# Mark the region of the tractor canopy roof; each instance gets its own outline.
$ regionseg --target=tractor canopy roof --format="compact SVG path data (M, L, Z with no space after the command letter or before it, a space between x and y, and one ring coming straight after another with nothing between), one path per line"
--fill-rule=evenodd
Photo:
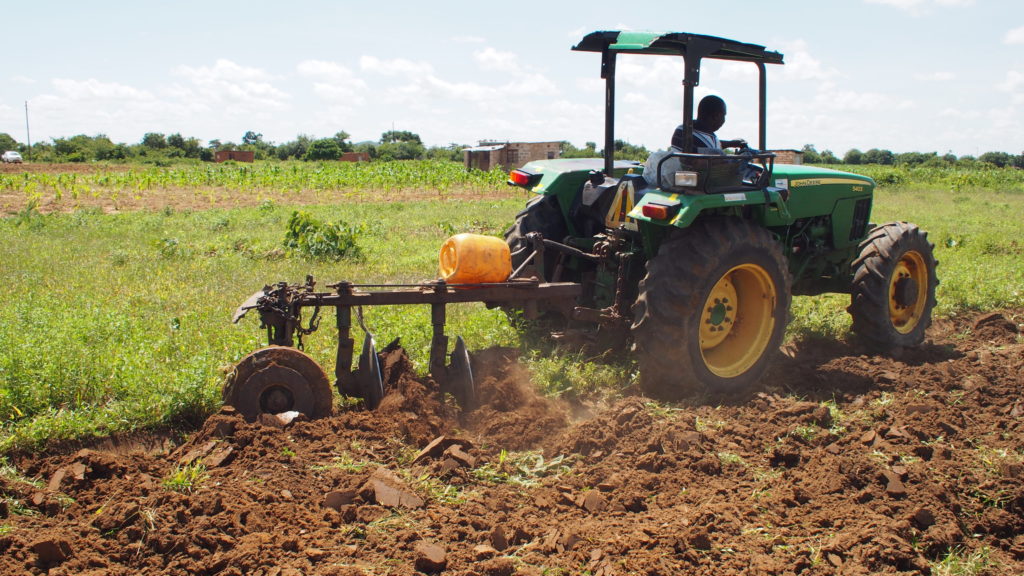
M579 51L603 52L607 50L619 53L685 56L692 53L703 58L707 58L775 64L783 64L783 54L766 50L763 46L745 43L718 37L680 32L620 31L597 31L586 35L573 49Z

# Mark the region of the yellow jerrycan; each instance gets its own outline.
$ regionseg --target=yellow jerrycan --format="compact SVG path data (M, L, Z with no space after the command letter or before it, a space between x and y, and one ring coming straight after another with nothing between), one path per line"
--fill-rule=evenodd
M504 240L490 236L468 233L462 233L451 237L444 242L440 251L439 259L441 279L450 284L506 282L512 272L510 249Z

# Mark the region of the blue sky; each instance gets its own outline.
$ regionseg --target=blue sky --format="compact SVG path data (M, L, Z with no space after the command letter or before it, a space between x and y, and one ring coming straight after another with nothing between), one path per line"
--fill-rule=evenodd
M374 140L391 128L418 133L428 145L473 144L482 139L540 141L603 142L603 89L599 74L599 55L569 51L584 34L597 29L671 30L715 35L762 45L785 54L786 66L770 66L768 145L774 148L799 148L808 143L841 155L851 147L977 155L987 151L1024 152L1024 5L1018 0L882 0L674 2L568 2L521 0L505 4L462 1L405 2L277 1L94 1L5 0L0 19L5 56L0 71L0 131L26 141L25 101L33 143L76 134L106 134L117 142L137 143L147 131L235 141L250 129L279 144L303 134L324 138L344 129L355 141ZM681 59L631 56L619 61L617 137L654 149L666 147L673 129L681 120ZM752 65L711 63L703 69L698 96L715 92L729 101L729 118L719 135L756 140L756 82Z

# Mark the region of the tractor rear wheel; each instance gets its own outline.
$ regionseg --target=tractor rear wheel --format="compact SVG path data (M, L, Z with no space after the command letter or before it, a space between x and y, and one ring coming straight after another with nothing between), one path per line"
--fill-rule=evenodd
M936 274L937 262L934 257L932 244L928 242L927 234L914 224L903 222L894 222L873 228L862 243L860 257L852 264L854 275L850 305L847 310L852 316L854 332L872 346L881 349L916 346L923 342L926 330L931 323L931 312L936 303L935 292L938 282Z
M563 241L568 232L561 209L555 196L537 196L529 201L526 206L517 216L514 224L505 234L505 239L510 248L513 271L523 264L531 253L530 243L526 239L527 233L538 232L545 238L559 242ZM558 254L553 251L546 251L543 264L543 272L546 280L550 282L556 266Z
M249 421L253 421L263 413L277 414L292 411L301 412L311 419L329 416L332 411L331 387L327 376L321 367L309 356L293 347L271 346L256 351L242 359L227 378L222 391L223 403L233 406Z
M765 371L772 352L779 348L784 333L790 301L791 277L780 245L768 231L747 221L734 218L717 218L703 221L670 237L647 264L647 274L640 284L640 294L633 308L634 349L639 363L641 389L652 397L672 400L702 388L713 393L738 391L756 382Z
M505 240L511 250L511 260L513 271L518 269L532 253L531 243L527 240L526 235L533 232L539 233L546 239L562 242L569 233L561 209L555 196L537 196L528 201L525 208L517 214L515 222L505 233ZM549 334L552 328L564 324L565 317L561 310L566 307L549 302L538 301L536 305L537 318L526 320L522 307L507 305L501 307L512 323L529 332L535 332L539 334ZM545 280L551 282L557 266L558 253L553 250L546 250L542 262L534 262L535 266L542 267ZM559 281L577 281L564 272Z

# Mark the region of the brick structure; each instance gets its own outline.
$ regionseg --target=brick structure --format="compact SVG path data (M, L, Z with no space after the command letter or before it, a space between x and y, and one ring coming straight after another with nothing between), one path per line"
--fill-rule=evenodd
M555 159L560 157L560 142L505 142L481 141L477 147L464 149L464 162L467 169L490 170L498 166L507 171L521 166L531 161L547 159Z
M226 150L222 150L215 153L215 162L223 162L228 161L245 162L250 163L254 162L254 151Z
M366 162L370 161L370 157L368 153L364 152L347 152L343 153L339 160L345 162Z
M787 149L783 149L779 150L766 150L776 155L775 162L780 164L803 165L803 152L799 150Z

